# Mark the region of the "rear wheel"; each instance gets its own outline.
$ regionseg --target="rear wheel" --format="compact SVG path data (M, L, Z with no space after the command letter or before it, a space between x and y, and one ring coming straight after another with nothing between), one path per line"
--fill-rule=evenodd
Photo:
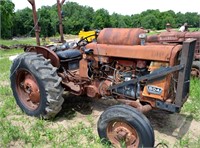
M10 78L12 91L17 103L22 110L27 114L31 116L41 117L47 119L54 117L61 109L61 106L64 100L62 96L63 90L60 83L62 78L58 77L56 70L58 70L49 63L51 62L47 60L41 55L34 53L27 52L21 55L15 59L12 66L10 71L11 73Z
M193 77L197 77L200 78L200 61L193 61L192 67L191 74Z
M102 114L99 119L98 124L98 133L103 142L109 142L116 147L122 147L124 146L129 148L146 147L153 147L154 145L154 133L153 129L150 124L150 123L146 117L141 113L134 108L131 107L126 105L116 105L109 108L104 112Z

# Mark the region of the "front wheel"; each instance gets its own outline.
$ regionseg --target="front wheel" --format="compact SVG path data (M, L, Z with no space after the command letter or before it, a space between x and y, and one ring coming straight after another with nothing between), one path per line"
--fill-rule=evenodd
M15 59L11 68L10 73L11 71L10 78L12 91L18 105L25 113L31 116L41 117L47 119L54 117L61 109L61 106L64 100L62 96L63 89L60 83L62 79L58 76L56 72L57 68L53 67L50 62L41 55L34 53L28 52L21 55Z
M153 129L150 124L150 123L146 117L141 113L134 108L131 107L126 105L116 105L109 108L104 112L102 114L99 119L98 124L98 133L103 142L109 142L113 145L118 148L121 147L135 148L140 147L153 147L154 145L154 133Z

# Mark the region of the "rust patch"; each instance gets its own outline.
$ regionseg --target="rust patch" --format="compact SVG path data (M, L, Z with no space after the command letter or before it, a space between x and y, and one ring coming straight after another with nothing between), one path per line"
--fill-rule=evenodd
M97 43L99 44L103 44L120 45L139 45L140 43L139 34L144 33L146 32L143 29L137 28L105 28L100 33L97 39Z

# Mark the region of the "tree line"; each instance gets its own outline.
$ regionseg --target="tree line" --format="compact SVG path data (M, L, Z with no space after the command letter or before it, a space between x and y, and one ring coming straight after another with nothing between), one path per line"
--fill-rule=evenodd
M83 29L83 28L87 30L100 29L108 27L119 28L131 28L142 27L146 29L159 30L165 28L166 23L170 23L173 28L179 27L181 25L186 22L192 27L200 27L200 14L193 12L182 13L180 12L176 13L172 10L161 12L157 9L158 10L146 10L139 14L127 15L123 15L116 13L110 15L108 11L102 8L95 11L92 7L86 6L82 6L77 3L73 2L67 2L62 6L63 26L63 32L66 34L78 34L79 31ZM1 38L11 38L14 36L34 36L34 27L32 14L32 10L28 7L24 9L14 12L15 5L13 4L11 0L0 0L1 24ZM41 29L40 34L41 37L48 37L53 36L59 33L59 24L57 12L57 8L56 4L52 6L43 6L37 10L38 19L38 23Z

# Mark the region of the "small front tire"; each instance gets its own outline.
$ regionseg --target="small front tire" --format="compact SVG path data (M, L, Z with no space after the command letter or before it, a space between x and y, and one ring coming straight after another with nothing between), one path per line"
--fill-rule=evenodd
M109 142L116 147L120 147L125 146L129 148L144 147L153 147L154 145L154 133L153 129L148 120L145 116L134 108L126 105L116 105L109 108L105 111L102 114L99 119L98 124L98 133L103 142Z

